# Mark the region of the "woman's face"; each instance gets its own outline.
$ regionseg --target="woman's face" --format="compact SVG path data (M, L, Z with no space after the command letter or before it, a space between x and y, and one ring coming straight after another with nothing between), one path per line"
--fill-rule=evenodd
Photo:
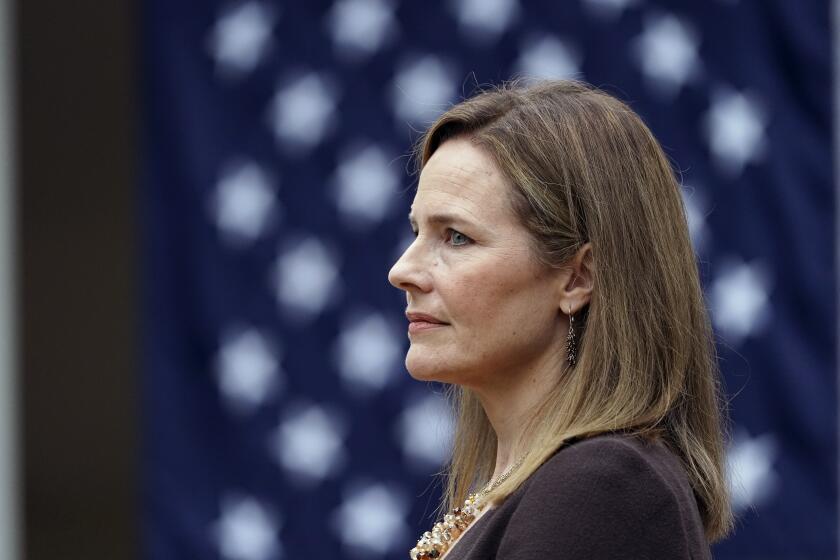
M406 366L413 378L453 383L475 388L489 384L502 385L539 368L561 366L565 358L564 344L568 324L557 303L560 290L558 272L539 263L533 255L529 234L518 221L509 199L511 187L497 169L492 159L467 139L457 138L442 143L424 167L409 218L416 237L388 274L390 283L407 293L407 314L418 313L432 316L444 324L409 323L410 348L406 358Z

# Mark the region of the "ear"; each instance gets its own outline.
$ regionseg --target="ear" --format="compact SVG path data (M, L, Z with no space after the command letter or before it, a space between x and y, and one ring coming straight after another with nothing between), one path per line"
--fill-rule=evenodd
M576 313L590 302L594 280L594 262L591 242L586 242L578 250L563 269L560 279L558 301L560 309L565 315Z

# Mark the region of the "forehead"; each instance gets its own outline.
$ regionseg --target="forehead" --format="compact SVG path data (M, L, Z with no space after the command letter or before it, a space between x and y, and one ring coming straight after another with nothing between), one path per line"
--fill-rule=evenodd
M425 212L440 211L459 211L483 220L508 221L514 217L509 200L510 188L492 158L465 138L456 138L444 142L434 153L422 170L417 191L412 208L412 215L417 216Z

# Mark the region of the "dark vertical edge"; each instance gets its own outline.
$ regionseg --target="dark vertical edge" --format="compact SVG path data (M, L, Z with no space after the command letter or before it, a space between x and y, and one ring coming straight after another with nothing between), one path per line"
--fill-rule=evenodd
M135 172L135 6L128 0L65 2L26 0L15 4L17 130L19 195L17 201L19 247L17 260L21 329L24 543L27 559L129 559L137 555L137 346Z

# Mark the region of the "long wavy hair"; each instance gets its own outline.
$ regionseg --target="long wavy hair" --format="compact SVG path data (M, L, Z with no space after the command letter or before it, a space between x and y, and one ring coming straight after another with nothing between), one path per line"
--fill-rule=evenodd
M535 254L544 265L563 268L584 243L591 242L594 267L592 298L574 323L580 332L576 365L559 372L541 404L535 408L515 453L526 456L520 467L487 498L498 505L527 479L540 465L568 440L616 431L648 437L657 436L680 458L697 499L707 538L713 543L729 534L733 523L724 467L728 425L713 335L699 279L696 257L690 239L679 184L661 147L643 121L623 102L582 82L563 80L531 83L512 82L484 91L450 108L433 123L417 142L414 153L419 173L442 142L463 136L491 156L511 186L512 207L531 236ZM451 457L442 471L445 481L441 507L445 512L461 504L469 492L488 483L496 465L496 435L474 391L454 384L445 389L456 420Z

